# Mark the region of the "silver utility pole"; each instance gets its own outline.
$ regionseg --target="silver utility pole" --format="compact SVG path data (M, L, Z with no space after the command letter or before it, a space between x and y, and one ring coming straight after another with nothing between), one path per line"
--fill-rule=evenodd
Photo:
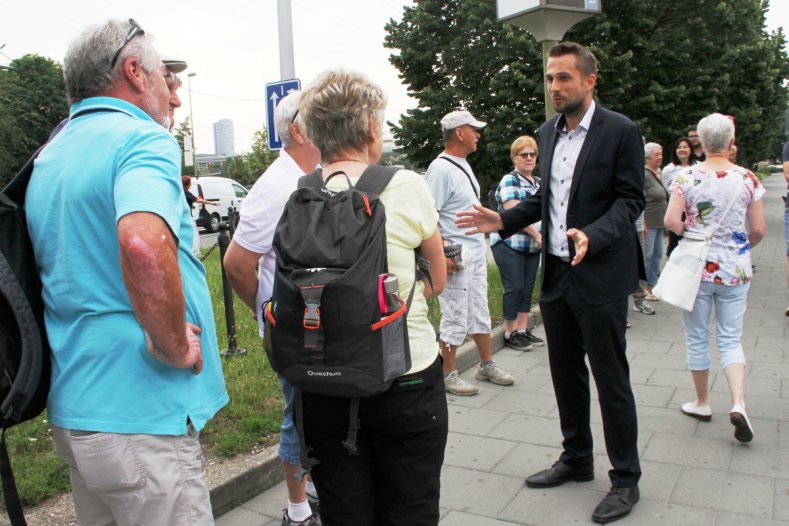
M278 0L277 4L279 37L280 70L281 80L291 79L295 78L295 70L293 46L293 32L292 27L291 4L291 0Z

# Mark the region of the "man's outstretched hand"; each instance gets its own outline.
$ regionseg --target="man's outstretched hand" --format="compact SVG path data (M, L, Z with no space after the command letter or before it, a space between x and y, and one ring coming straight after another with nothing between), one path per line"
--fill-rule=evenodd
M470 229L465 232L466 235L471 235L479 233L486 233L495 232L503 229L503 223L500 214L494 211L478 205L474 205L474 210L461 211L457 213L455 222L458 227L462 229Z

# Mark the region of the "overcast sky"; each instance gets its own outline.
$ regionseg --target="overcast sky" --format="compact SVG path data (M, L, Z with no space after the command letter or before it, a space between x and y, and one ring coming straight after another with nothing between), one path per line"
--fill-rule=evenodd
M0 65L7 65L10 60L32 52L62 62L67 45L88 24L102 22L109 18L134 18L155 40L157 51L188 61L189 69L182 75L186 84L179 92L184 104L176 113L177 123L189 115L189 94L186 72L196 73L190 80L198 153L213 153L213 123L223 118L234 120L236 152L248 150L254 132L265 123L265 84L280 80L277 17L277 0L192 0L188 2L166 2L159 0L137 0L126 4L108 0L33 1L7 0L0 10L0 47ZM291 0L294 41L295 71L303 86L324 69L339 66L364 72L383 87L389 98L386 119L395 122L405 110L416 105L398 79L398 71L388 63L390 51L383 47L384 26L390 18L400 20L404 5L412 5L411 0ZM767 19L768 30L789 24L789 0L772 0Z

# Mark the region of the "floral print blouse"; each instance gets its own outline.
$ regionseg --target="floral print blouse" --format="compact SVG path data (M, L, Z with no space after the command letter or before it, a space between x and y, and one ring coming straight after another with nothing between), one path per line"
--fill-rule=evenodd
M737 191L740 196L734 203L714 237L701 278L704 281L733 286L748 283L752 277L750 246L745 227L747 210L751 203L763 198L766 190L753 173L742 167L734 167L728 170L715 172L705 171L694 165L676 174L670 190L684 198L686 215L685 230L707 235L710 229L720 221L721 216Z

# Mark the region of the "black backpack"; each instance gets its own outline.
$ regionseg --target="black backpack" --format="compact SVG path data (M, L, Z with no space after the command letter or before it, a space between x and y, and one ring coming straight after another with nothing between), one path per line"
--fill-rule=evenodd
M387 315L381 314L381 276L388 273L384 205L377 199L398 169L373 165L366 169L354 187L348 179L349 189L336 192L326 189L326 182L337 176L347 176L342 172L334 172L324 182L319 170L300 178L297 189L290 197L275 231L273 243L277 259L272 298L266 308L268 342L266 349L273 368L295 387L295 421L301 443L301 461L305 471L318 462L308 457L309 450L304 442L301 391L351 398L348 435L343 444L350 455L358 455L356 439L359 398L382 393L411 367L406 318L415 287L411 289L407 302L399 300L400 308Z
M50 351L44 323L44 305L41 296L41 282L36 268L32 245L28 232L24 211L26 189L33 171L34 161L44 147L42 145L0 194L0 369L0 423L3 427L0 442L0 470L6 507L11 523L15 526L26 524L22 510L7 451L5 435L6 429L36 417L45 409L50 385Z

